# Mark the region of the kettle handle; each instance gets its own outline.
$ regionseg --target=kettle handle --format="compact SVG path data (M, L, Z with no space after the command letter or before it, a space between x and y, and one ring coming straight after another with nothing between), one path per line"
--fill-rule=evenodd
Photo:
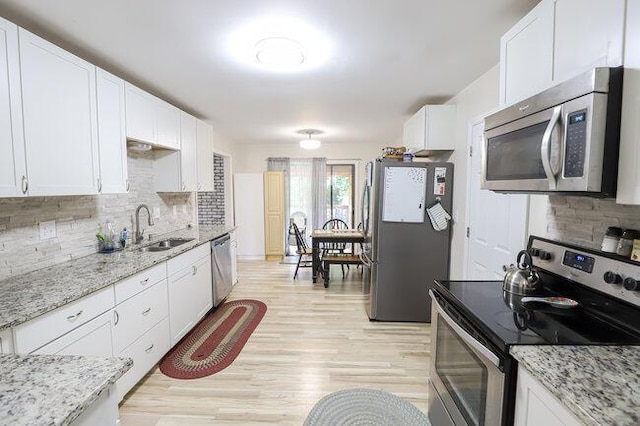
M519 268L524 269L530 269L532 266L532 260L531 256L528 251L524 250L522 250L518 253L517 258L517 264ZM522 263L521 260L522 257L524 257L524 261ZM519 266L522 265L522 267Z

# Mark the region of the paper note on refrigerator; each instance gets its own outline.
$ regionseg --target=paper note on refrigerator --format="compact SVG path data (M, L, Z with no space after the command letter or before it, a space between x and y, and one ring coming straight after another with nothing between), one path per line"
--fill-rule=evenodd
M384 170L384 179L383 208L382 220L389 222L397 222L420 223L424 222L425 210L425 202L427 175L427 169L423 167L386 167Z

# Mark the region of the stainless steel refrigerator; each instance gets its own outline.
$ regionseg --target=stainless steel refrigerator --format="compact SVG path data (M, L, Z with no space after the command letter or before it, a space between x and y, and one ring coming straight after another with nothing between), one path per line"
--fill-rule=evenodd
M362 255L364 265L363 284L366 312L371 320L430 322L431 308L428 290L435 279L449 279L451 224L445 217L451 214L453 185L453 163L403 162L379 159L367 164L367 176L363 190L361 206L362 224L366 237ZM431 211L438 220L434 225L426 209ZM442 230L442 223L446 224L446 229Z

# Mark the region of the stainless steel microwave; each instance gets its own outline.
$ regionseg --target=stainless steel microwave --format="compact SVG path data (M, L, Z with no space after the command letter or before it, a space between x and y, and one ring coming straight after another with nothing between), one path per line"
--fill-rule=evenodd
M615 197L617 180L623 68L615 68L596 68L486 117L484 121L485 125L482 164L481 188L501 192L528 193L561 193L602 197Z

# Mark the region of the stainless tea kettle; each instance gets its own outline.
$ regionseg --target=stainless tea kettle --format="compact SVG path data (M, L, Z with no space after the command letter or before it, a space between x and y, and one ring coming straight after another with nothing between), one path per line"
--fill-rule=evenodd
M503 282L503 289L507 292L519 295L524 295L529 294L540 288L540 281L537 272L531 269L532 261L530 254L525 250L518 252L516 265L511 264L509 267L503 265L503 269L506 273ZM524 258L522 262L520 258Z

